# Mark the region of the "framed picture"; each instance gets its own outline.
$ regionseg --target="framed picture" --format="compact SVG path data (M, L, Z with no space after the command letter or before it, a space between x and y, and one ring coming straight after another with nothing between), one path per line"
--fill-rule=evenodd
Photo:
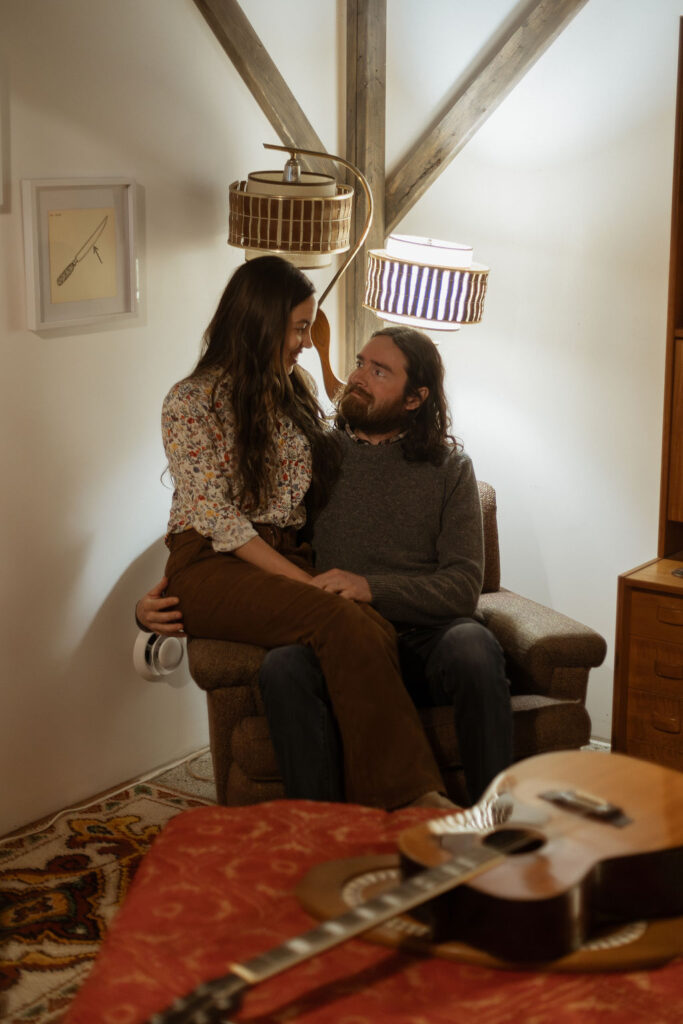
M110 178L106 179L65 179L23 180L22 195L28 327L32 330L71 327L135 316L137 309L137 270L135 252L135 183L129 179Z

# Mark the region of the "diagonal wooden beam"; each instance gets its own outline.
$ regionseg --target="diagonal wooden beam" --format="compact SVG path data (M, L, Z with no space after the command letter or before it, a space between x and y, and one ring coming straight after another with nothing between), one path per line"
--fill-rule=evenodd
M418 141L400 167L387 178L385 217L386 233L390 234L407 213L481 126L588 0L534 0L515 23L457 96L445 116L424 136Z
M362 308L365 287L366 253L368 248L383 247L385 237L384 214L385 159L386 27L386 0L347 0L347 76L346 89L347 111L347 159L358 167L365 175L373 195L374 215L369 236L346 274L344 347L342 352L344 377L354 368L356 352L381 323L374 314ZM354 204L354 238L359 237L365 213L360 202Z
M193 0L277 134L283 145L297 145L303 148L325 152L325 148L236 0ZM302 158L302 162L314 170L329 174L332 164L312 158Z

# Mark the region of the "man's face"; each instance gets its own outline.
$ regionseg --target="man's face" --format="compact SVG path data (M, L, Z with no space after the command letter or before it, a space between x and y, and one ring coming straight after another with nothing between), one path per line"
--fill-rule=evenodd
M400 429L406 412L419 405L423 397L412 395L407 398L405 394L407 382L406 361L404 355L389 336L379 335L374 337L366 344L358 355L356 368L350 375L339 405L340 411L353 430L382 434Z

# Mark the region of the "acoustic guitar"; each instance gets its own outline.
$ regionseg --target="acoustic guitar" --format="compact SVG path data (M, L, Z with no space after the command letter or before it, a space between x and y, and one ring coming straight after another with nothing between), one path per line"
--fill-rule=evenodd
M537 756L515 764L496 778L477 805L463 813L439 816L402 834L399 841L404 880L400 885L252 959L232 965L228 975L205 983L149 1019L149 1024L225 1024L225 1013L236 1009L246 989L414 908L429 919L439 940L456 938L512 962L536 963L540 966L575 950L603 925L643 917L673 917L683 913L683 773L621 755L571 751Z

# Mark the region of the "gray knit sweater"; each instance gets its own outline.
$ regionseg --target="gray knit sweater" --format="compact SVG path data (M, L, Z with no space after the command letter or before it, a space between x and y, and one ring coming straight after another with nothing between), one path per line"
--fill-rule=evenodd
M413 625L441 625L456 617L473 615L481 589L483 568L483 547L480 498L470 457L453 450L439 467L427 462L408 462L404 457L400 443L376 446L357 443L345 434L340 438L344 447L342 470L329 502L315 522L313 538L317 569L339 568L365 576L370 584L373 605L384 617L402 627Z

